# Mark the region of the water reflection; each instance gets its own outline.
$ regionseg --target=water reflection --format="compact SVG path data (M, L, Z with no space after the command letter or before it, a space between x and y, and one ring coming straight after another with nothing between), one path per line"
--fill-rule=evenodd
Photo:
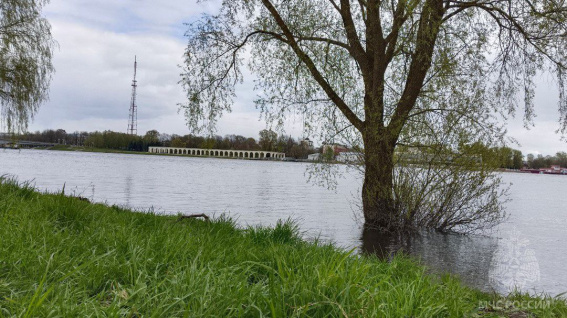
M482 236L468 236L425 231L414 235L387 235L375 229L366 227L362 230L361 241L361 252L368 254L373 254L383 259L390 259L395 253L404 253L416 257L434 273L453 273L460 276L461 280L471 286L487 291L505 292L498 286L493 284L489 276L492 261L498 246L498 240L490 237Z
M132 193L132 178L131 173L128 173L125 177L124 197L126 205L129 206L131 205Z

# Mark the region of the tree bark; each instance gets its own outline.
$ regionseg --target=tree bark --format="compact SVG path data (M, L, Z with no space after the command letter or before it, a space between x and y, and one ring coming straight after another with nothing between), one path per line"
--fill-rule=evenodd
M362 192L362 200L364 217L366 226L386 231L391 231L397 228L397 223L396 210L393 194L393 183L394 153L395 145L384 130L371 133L364 134L365 164L365 174Z

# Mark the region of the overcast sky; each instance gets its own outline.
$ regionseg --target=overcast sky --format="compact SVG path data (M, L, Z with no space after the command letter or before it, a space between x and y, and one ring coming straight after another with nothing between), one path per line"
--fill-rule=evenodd
M131 91L134 56L138 57L138 133L143 134L148 130L155 129L163 133L188 134L183 115L178 113L178 103L184 102L185 98L181 87L178 83L186 40L183 35L186 29L184 23L193 21L206 12L212 13L216 9L209 2L199 3L195 0L169 0L159 1L137 0L100 0L96 1L78 0L53 0L43 11L53 27L53 35L60 45L55 54L54 63L56 70L51 87L50 101L42 106L30 126L30 130L56 129L61 128L68 132L79 131L112 130L126 132ZM545 76L540 79L536 99L536 114L535 127L525 130L520 115L509 123L509 132L521 145L516 147L527 153L553 154L559 151L567 151L567 146L555 132L558 128L557 92L551 79ZM224 116L218 124L218 135L237 134L257 138L258 131L266 127L265 122L259 120L259 113L253 105L255 93L251 90L252 84L248 82L241 86L232 113ZM301 138L301 125L291 119L287 126L287 132Z

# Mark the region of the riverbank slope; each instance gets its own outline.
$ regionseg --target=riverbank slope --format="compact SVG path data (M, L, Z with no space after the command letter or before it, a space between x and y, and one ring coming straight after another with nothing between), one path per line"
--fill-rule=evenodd
M396 257L390 262L384 262L372 257L361 257L326 244L303 242L292 224L283 222L273 228L237 228L232 221L221 218L208 222L194 219L179 220L176 216L162 216L151 213L137 213L117 207L90 203L82 199L56 194L39 193L28 185L0 178L0 316L85 316L89 315L170 317L175 316L208 317L261 316L284 317L298 316L321 317L520 317L567 317L567 307L564 301L516 295L506 299L472 290L450 277L439 278L425 274L425 268L406 258ZM506 303L520 306L500 310Z

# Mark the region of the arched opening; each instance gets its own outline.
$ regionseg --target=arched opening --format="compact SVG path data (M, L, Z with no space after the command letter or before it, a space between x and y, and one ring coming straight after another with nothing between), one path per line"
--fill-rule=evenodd
M270 158L270 153L266 153L266 157L265 155L266 158Z

